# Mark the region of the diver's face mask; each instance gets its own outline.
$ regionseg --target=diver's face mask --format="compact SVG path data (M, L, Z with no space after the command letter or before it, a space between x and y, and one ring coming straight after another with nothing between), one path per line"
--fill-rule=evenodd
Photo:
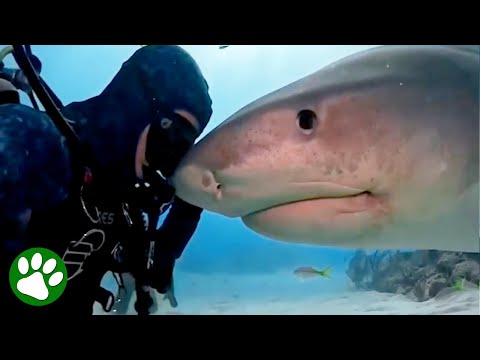
M145 157L149 165L147 173L154 171L159 175L165 179L170 178L181 160L193 145L198 135L197 129L184 117L173 111L167 111L163 110L157 112L155 119L151 122L147 138Z

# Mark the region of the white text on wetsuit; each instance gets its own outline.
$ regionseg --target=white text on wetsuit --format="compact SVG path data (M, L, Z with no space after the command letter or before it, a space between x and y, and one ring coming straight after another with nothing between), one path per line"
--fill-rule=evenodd
M100 214L100 219L103 225L112 225L114 221L114 213L110 212L99 212Z

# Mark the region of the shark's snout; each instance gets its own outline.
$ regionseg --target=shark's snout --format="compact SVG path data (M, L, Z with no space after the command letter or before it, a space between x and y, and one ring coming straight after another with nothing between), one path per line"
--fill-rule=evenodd
M219 199L221 192L221 183L218 182L215 177L212 171L206 169L202 171L201 182L201 186L204 192L212 194L215 198Z
M173 178L173 181L177 190L177 196L188 200L194 205L200 206L204 208L212 208L221 200L221 192L222 186L216 179L212 170L206 167L193 164L188 164L179 168Z

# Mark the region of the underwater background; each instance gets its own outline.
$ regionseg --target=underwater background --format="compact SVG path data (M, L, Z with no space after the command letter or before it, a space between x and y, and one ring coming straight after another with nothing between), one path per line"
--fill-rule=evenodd
M430 299L414 300L394 291L377 292L369 288L360 289L347 273L357 249L345 250L277 242L258 235L244 226L240 219L231 219L204 211L196 232L176 265L174 278L178 308L172 309L159 295L157 314L297 314L338 313L342 314L425 313L478 313L478 290L456 294L441 304ZM195 58L209 84L213 105L213 116L202 137L232 114L255 99L301 78L341 58L378 45L274 45L232 45L224 48L217 45L181 45ZM122 65L140 45L74 45L41 45L32 47L33 53L43 61L42 76L64 104L93 97L102 91ZM318 276L306 281L296 277L293 270L305 265L321 270L331 266L330 278ZM116 291L116 284L109 274L103 279L106 286ZM6 66L15 65L10 57L4 61ZM29 104L29 100L22 92L22 103ZM134 314L132 300L128 313ZM364 261L368 262L367 254L363 254ZM97 313L102 313L101 308L96 308Z

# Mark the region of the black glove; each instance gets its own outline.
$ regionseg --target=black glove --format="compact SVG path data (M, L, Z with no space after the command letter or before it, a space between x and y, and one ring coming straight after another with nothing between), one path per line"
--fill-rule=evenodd
M137 295L139 289L147 287L153 288L161 294L165 294L164 299L168 299L172 308L178 305L174 295L173 276L173 272L175 264L175 259L168 250L162 246L161 239L156 231L153 231L147 234L146 242L143 248L142 254L136 253L135 270L134 275L137 285ZM147 304L147 300L148 294L145 294L145 301L140 302Z
M134 305L135 310L137 311L138 315L142 316L151 314L152 308L153 306L154 308L154 300L151 296L150 292L147 290L142 286L137 283L135 291L136 291L137 299Z
M167 253L162 253L158 248L154 250L153 258L153 262L148 270L149 285L161 294L165 294L164 299L168 299L170 306L174 307L174 308L178 306L174 293L173 274L175 263L175 259Z
M153 293L147 289L150 287L156 290L161 294L164 294L164 299L167 299L173 308L177 307L178 303L175 297L173 282L173 272L175 261L158 261L147 259L147 265L141 272L136 272L135 276L137 300L135 304L135 309L139 315L147 315L151 313L156 306L153 297L152 299Z

